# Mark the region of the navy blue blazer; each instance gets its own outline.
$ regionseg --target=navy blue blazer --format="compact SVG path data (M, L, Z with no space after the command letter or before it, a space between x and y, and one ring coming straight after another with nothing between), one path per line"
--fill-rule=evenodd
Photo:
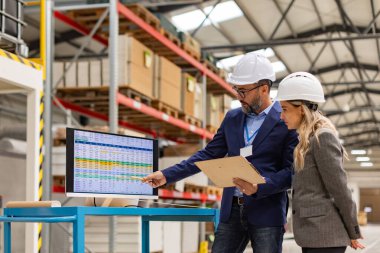
M262 176L266 178L266 184L259 185L257 193L248 196L244 194L244 207L250 224L258 226L283 226L286 222L287 195L286 191L291 185L291 181L293 158L293 151L298 142L296 131L288 131L286 124L280 119L281 109L279 102L275 102L265 119L258 133L253 142L252 155L245 158L255 166ZM203 150L200 150L188 159L183 161L179 164L172 166L162 171L168 183L174 182L200 172L194 162L218 158L222 158L226 156L236 156L240 155L240 150L244 145L244 133L245 115L240 107L228 112L214 137ZM227 222L229 218L231 210L233 196L235 187L224 188L221 206L221 214L220 218L221 222Z

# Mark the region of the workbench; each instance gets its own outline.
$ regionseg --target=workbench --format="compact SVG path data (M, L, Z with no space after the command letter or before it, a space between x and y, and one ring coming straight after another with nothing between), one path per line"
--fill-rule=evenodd
M185 221L204 222L209 221L214 222L216 229L219 219L219 210L206 208L147 208L125 207L80 207L48 207L18 208L4 208L4 216L0 216L0 222L4 222L4 253L11 253L11 222L26 222L49 223L69 222L73 224L73 253L85 253L85 216L141 216L142 224L142 253L149 253L149 221Z

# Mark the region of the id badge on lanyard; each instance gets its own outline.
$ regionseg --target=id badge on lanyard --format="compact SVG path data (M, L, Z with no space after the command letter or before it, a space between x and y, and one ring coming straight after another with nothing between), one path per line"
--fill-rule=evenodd
M252 145L248 145L250 146L247 146L243 148L240 149L240 156L247 157L252 155L252 147L253 149Z
M257 134L259 130L258 128L250 137L248 134L248 128L246 124L245 126L245 132L247 140L245 144L245 147L240 149L240 156L247 157L252 155L252 151L253 147L252 144L249 144L251 141Z

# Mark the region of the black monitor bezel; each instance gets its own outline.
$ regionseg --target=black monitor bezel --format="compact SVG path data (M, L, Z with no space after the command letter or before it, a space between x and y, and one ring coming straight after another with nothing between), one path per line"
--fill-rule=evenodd
M140 139L153 140L153 172L158 171L158 161L159 155L158 140L150 138L132 136L130 135L115 134L113 133L89 130L85 129L73 128L66 127L66 170L65 191L67 195L75 196L75 193L82 197L83 196L88 195L88 197L97 196L107 197L112 195L112 197L123 197L127 198L132 196L142 198L146 197L149 198L153 197L158 198L158 189L153 187L153 194L151 195L134 194L110 193L104 193L84 192L78 193L73 190L74 176L74 131L80 131L97 133L104 134Z

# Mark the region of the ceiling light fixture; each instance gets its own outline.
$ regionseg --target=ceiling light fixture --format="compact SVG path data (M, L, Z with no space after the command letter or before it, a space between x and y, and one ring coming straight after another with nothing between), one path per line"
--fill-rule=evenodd
M366 150L351 150L351 154L354 155L365 155L366 154Z

